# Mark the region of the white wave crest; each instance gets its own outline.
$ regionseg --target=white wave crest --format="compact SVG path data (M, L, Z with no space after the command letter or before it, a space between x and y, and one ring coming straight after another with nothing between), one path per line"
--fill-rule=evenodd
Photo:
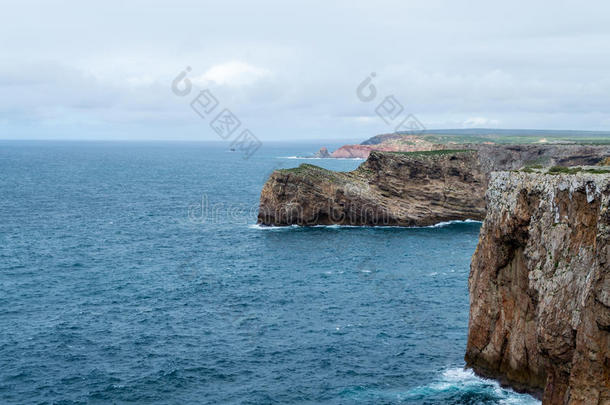
M486 379L479 377L471 370L467 370L463 368L451 368L443 371L440 376L439 380L426 386L416 388L415 390L427 389L438 392L442 392L454 390L481 391L492 391L499 404L539 405L541 402L530 395L517 393L509 389L502 388L497 381Z
M449 226L455 224L477 223L482 223L482 221L475 220L469 219L465 219L467 220L456 220L440 222L436 224L425 227L426 228L437 228Z
M355 402L370 400L382 400L380 402L419 403L438 403L442 400L450 400L452 404L464 396L472 398L478 396L485 399L486 403L494 403L502 405L541 405L540 401L529 395L517 393L509 389L503 389L496 381L484 379L476 376L473 371L460 368L452 368L441 371L436 378L428 384L404 390L394 388L388 389L372 389L360 390L354 393Z
M341 225L337 224L327 225L320 225L304 226L298 225L276 226L272 226L257 224L252 224L247 227L251 229L264 230L288 230L295 229L318 228L339 229L346 228L381 229L426 229L441 228L456 224L483 223L480 221L468 219L464 220L458 220L442 222L427 226L416 226L408 227L391 225L393 226L383 226L361 225Z

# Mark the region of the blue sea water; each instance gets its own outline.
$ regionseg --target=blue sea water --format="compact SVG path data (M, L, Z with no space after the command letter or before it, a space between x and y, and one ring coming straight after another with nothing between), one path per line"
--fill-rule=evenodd
M463 223L429 228L299 227L265 229L255 226L260 187L274 168L297 166L299 160L285 158L314 151L317 145L266 143L249 161L216 143L0 142L0 404L152 403L189 404L536 404L533 398L500 388L497 383L477 377L463 369L468 317L467 282L470 258L476 246L480 223ZM351 170L361 162L350 160L319 160L313 162L335 170Z

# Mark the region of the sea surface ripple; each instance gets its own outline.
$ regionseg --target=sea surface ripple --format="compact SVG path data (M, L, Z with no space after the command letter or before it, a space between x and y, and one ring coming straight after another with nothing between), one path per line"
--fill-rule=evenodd
M267 144L246 162L238 153L227 152L226 145L209 143L67 142L4 142L0 142L0 389L0 404L160 403L175 404L517 404L539 403L530 397L504 389L463 369L468 319L467 283L470 258L476 246L480 224L473 221L426 228L317 227L267 231L254 226L260 188L273 169L293 166L300 162L280 158L316 151L316 145ZM317 164L337 170L351 170L361 162L320 160Z

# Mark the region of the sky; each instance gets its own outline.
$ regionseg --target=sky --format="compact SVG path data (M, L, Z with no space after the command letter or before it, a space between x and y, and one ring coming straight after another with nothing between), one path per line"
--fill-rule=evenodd
M210 125L217 113L226 108L241 122L240 130L247 129L261 140L345 139L362 140L376 134L392 132L395 128L377 115L379 104L389 96L400 103L402 113L415 116L424 128L501 128L610 130L610 2L598 1L385 1L158 1L152 0L58 1L4 0L0 17L0 139L29 139L224 140ZM203 90L212 95L219 105L209 115L197 114L190 104ZM369 77L377 95L372 101L362 101L356 89ZM172 83L184 71L191 86L187 95L172 90ZM185 81L179 80L177 89L186 91Z

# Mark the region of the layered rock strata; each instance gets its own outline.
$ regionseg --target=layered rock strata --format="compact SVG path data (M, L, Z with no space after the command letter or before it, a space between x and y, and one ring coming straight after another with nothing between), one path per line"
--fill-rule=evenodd
M387 152L373 151L367 160L357 170L346 173L333 172L311 165L302 165L298 168L275 171L264 185L261 195L258 222L265 225L308 225L331 224L423 226L449 220L482 219L485 214L484 196L490 173L497 170L514 170L530 164L537 167L548 166L594 165L610 155L610 146L559 145L476 145L476 149L438 150L419 152Z
M298 168L275 171L264 186L261 195L258 222L267 225L308 225L327 224L360 225L423 226L445 221L464 219L482 219L485 213L484 191L486 186L485 174L480 170L476 152L470 151L438 151L413 154L373 152L362 165L352 172L333 172L311 165L302 165Z

